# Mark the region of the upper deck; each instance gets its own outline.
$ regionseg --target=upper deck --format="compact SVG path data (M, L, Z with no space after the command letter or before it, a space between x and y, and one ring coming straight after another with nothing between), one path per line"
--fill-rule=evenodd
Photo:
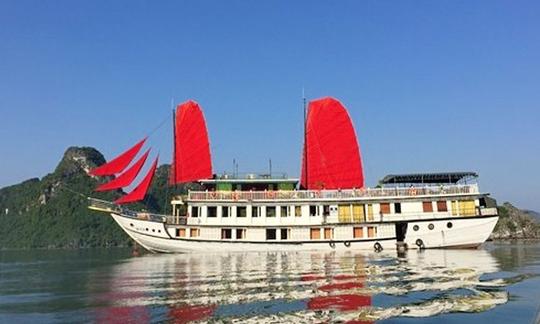
M340 190L296 190L238 191L189 191L187 200L192 202L203 201L260 201L291 200L295 201L304 200L338 200L359 199L382 198L398 198L436 196L445 196L471 194L479 194L478 184L454 184L450 185L442 185L438 186L430 185L419 187L414 186L405 188L395 187L390 188L386 187Z
M325 200L329 201L352 200L395 199L416 198L430 196L480 195L478 186L475 181L478 176L475 172L447 172L445 173L431 173L392 175L388 175L381 180L376 188L332 190L323 189L317 190L298 190L298 179L289 178L284 174L268 174L264 175L248 174L241 176L218 176L213 179L199 181L206 190L200 191L189 191L187 198L187 202L224 201L222 202L282 201Z

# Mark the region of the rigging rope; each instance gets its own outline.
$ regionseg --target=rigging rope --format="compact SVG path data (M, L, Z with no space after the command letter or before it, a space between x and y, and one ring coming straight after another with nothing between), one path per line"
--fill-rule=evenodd
M59 188L62 189L64 189L76 195L78 195L86 199L90 198L90 197L80 192L74 190L70 188L66 185L62 183L61 182Z
M161 122L148 133L148 137L152 136L155 132L159 130L164 125L166 121L170 119L170 115L166 116Z

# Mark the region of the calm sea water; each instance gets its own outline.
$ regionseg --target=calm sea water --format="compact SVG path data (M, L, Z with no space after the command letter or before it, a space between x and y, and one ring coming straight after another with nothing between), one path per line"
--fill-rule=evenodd
M199 255L148 255L133 257L128 249L68 251L0 251L0 322L7 323L27 322L31 323L62 322L68 323L89 322L173 322L182 323L193 321L252 323L274 322L315 323L320 322L365 323L536 323L540 304L540 243L495 243L478 250L442 250L412 251L399 256L393 251L378 253L318 253L314 252L209 254Z

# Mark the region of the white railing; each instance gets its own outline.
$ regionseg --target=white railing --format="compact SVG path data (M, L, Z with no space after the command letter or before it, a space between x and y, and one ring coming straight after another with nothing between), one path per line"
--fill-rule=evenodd
M188 198L189 201L224 200L236 201L241 200L249 201L260 200L285 200L328 199L362 198L377 197L405 197L429 195L442 195L478 193L478 187L475 183L470 185L457 185L435 186L400 188L372 188L345 190L304 190L282 191L189 191Z
M148 220L156 222L165 222L174 221L169 217L174 217L169 215L164 215L147 212L134 211L123 207L119 205L112 202L107 201L94 198L88 198L88 207L93 210L111 213L116 213L126 217L143 220Z

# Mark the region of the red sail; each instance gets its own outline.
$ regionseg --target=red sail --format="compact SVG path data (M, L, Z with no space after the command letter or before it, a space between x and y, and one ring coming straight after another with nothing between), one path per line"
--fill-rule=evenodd
M304 143L304 150L302 168L301 185L308 189L340 189L363 188L364 180L360 152L355 131L348 113L344 106L337 99L327 97L309 102L306 130L306 143ZM307 162L307 176L306 173L306 158Z
M113 175L122 171L131 163L142 147L146 140L145 138L126 151L109 162L102 165L94 169L90 170L89 174L95 176L106 176Z
M124 204L138 201L143 200L145 196L151 183L156 170L158 161L158 156L154 161L149 171L144 178L139 184L138 186L134 188L131 192L123 196L115 201L116 204Z
M99 192L104 191L113 190L129 186L137 176L142 168L149 154L150 150L149 148L142 157L138 160L128 169L123 173L116 178L109 182L101 185L95 190Z
M175 141L173 157L173 164L170 181L173 184L191 182L212 177L212 168L209 142L206 124L202 110L196 102L190 100L177 107L174 124L175 132Z

